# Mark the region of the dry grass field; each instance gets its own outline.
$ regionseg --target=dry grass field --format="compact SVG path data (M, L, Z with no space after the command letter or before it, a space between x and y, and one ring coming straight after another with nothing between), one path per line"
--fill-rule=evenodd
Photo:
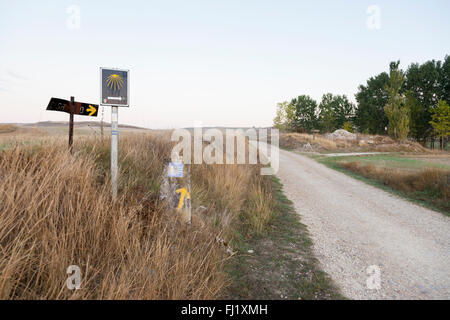
M270 178L259 176L259 166L255 165L192 165L192 194L193 216L191 225L184 224L175 211L159 200L159 190L163 168L168 161L172 144L167 135L136 133L119 138L119 198L115 202L110 198L109 179L109 140L86 136L75 140L73 156L67 150L67 136L49 136L25 143L18 137L0 152L0 299L211 299L219 297L230 282L223 266L230 257L222 243L216 242L216 236L230 242L236 229L244 230L247 235L261 232L272 218ZM81 268L81 289L72 291L66 288L67 267L75 264Z
M13 132L17 130L17 127L15 125L5 124L0 124L0 134L9 133Z

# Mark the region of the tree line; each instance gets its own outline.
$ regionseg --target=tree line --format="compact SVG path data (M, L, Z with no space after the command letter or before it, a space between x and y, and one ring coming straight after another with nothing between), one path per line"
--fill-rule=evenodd
M389 72L383 72L368 79L364 85L360 85L355 96L357 104L352 103L345 95L324 94L319 104L308 95L301 95L288 102L278 103L273 126L283 131L310 132L315 129L324 132L330 132L340 128L368 134L388 134L394 138L400 140L411 138L423 144L430 138L440 137L441 148L450 134L450 58L448 54L443 61L430 60L422 64L413 63L405 70L399 69L400 61L390 63Z

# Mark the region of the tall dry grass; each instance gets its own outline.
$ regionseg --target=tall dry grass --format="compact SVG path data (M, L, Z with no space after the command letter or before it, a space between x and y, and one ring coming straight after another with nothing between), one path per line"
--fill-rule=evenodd
M296 149L301 147L308 143L312 146L313 149L318 150L322 150L329 151L336 150L338 147L337 143L333 140L327 139L319 135L314 136L310 134L300 133L282 133L280 136L280 146L291 149Z
M17 130L17 126L8 124L0 124L0 134L3 133L9 133L13 132Z
M411 171L393 168L378 167L372 164L362 164L358 162L338 162L337 164L341 167L359 174L365 177L376 180L394 189L410 194L416 195L416 198L427 201L437 206L447 212L450 212L450 172L446 170L434 168L424 168L419 171Z
M362 152L366 151L385 152L414 152L429 153L432 151L425 148L418 143L406 140L404 141L395 141L387 136L373 136L361 134L357 134L356 139L350 140L338 139L332 140L323 135L318 134L314 136L310 134L298 133L282 133L280 136L280 146L290 149L303 149L307 151L326 152ZM311 148L304 148L308 143Z
M276 213L273 209L272 186L269 177L260 175L259 172L260 167L253 165L203 165L193 166L193 171L194 181L193 192L197 197L193 199L194 206L203 204L208 208L204 213L205 219L209 220L214 226L234 226L231 228L225 228L221 227L215 232L220 232L226 239L231 239L237 227L241 233L247 236L262 233L273 218ZM219 216L214 213L220 212Z
M159 201L159 187L163 167L169 159L171 143L166 136L135 135L120 138L120 164L119 199L114 202L110 199L109 180L109 142L90 139L75 144L73 156L67 152L66 142L56 139L51 143L26 146L20 145L0 152L0 299L216 299L230 282L223 266L229 257L221 244L217 243L216 236L232 238L233 230L247 217L249 221L249 232L261 231L263 222L254 222L256 215L270 216L270 189L263 178L257 178L259 166L198 165L192 167L192 189L193 213L192 224L188 226L181 222L176 212ZM81 289L72 291L66 287L67 267L75 264L81 268ZM207 209L196 210L201 205Z

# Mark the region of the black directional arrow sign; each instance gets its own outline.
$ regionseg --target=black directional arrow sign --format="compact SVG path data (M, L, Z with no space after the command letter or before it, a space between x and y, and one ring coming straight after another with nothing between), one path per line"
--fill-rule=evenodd
M98 113L98 105L94 104L82 103L78 102L74 102L74 114L88 116L97 117ZM57 111L65 112L70 114L70 101L62 99L56 98L51 98L46 110Z

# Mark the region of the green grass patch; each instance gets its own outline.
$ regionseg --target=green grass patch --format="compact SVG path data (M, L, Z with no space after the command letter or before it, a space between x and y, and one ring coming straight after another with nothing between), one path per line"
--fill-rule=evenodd
M450 165L448 165L441 163L427 162L429 161L413 158L408 157L404 157L397 155L390 155L383 154L379 155L356 156L334 157L328 157L331 158L337 158L337 161L354 162L359 162L364 164L371 163L377 166L387 167L394 168L415 169L427 168L433 168L450 169Z

